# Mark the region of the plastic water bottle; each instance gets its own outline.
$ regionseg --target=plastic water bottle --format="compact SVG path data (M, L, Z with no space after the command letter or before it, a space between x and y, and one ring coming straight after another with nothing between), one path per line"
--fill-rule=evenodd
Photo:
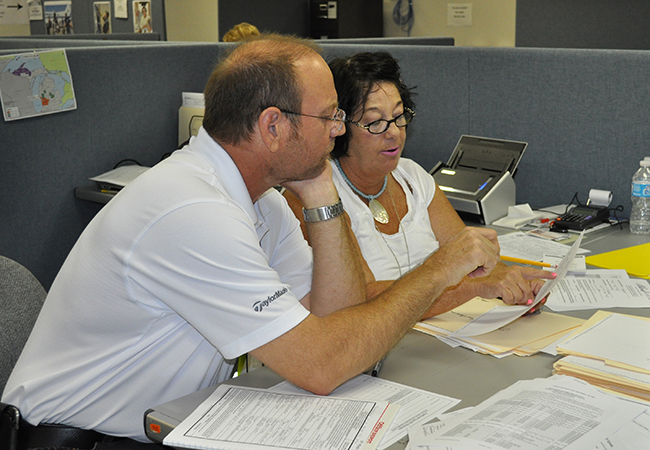
M650 160L645 159L640 162L640 167L634 175L632 179L632 196L631 194L632 209L630 219L630 231L635 234L650 234Z

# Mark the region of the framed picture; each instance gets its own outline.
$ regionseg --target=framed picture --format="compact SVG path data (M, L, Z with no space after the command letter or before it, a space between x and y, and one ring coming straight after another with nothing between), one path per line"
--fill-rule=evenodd
M70 0L64 1L47 1L43 3L46 29L48 35L69 35L74 34L74 30L72 18L72 8Z
M153 33L151 14L151 1L132 1L133 9L134 31L136 33Z
M112 33L111 18L111 5L109 1L105 1L103 2L94 2L93 5L95 26L94 26L96 34L108 34Z

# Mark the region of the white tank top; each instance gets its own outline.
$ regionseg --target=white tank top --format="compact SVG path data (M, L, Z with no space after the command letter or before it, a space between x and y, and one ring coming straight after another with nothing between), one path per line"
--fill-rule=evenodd
M418 266L429 256L439 248L439 244L432 229L427 209L434 196L436 186L433 177L412 160L401 157L399 164L392 174L406 194L408 212L401 221L402 230L391 235L381 233L376 229L374 219L368 207L348 185L332 160L333 178L345 210L350 217L352 229L359 244L363 256L377 280L393 280L398 278L414 268Z

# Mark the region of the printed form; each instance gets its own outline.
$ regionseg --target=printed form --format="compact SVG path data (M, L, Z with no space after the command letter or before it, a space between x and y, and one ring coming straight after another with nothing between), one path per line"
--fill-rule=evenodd
M190 448L228 450L257 450L272 447L277 449L288 448L296 450L352 450L357 449L370 450L375 448L390 424L399 407L384 402L353 400L309 395L275 393L267 390L225 385L220 385L214 393L164 439L163 445Z
M572 377L554 375L550 378L520 381L503 390L464 414L456 415L443 422L410 428L409 433L411 450L434 449L440 448L469 450L482 449L558 449L577 450L592 449L637 418L642 419L647 406L606 394L585 382Z
M632 279L597 278L587 277L579 277L565 278L560 281L557 287L548 298L546 305L554 311L562 311L619 307L650 308L650 285L646 280Z
M418 424L423 424L433 419L459 403L460 400L374 377L363 374L348 381L333 391L329 396L362 400L383 400L400 407L397 415L379 445L379 449L386 448L407 435L408 427ZM286 381L278 384L269 390L290 393L305 393L307 392Z

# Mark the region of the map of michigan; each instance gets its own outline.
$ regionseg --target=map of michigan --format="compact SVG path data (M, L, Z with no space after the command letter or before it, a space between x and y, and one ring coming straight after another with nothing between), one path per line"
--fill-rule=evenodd
M73 110L77 108L72 80L65 50L47 51L4 56L0 56L0 99L2 103L3 114L6 121L20 119L45 114Z

